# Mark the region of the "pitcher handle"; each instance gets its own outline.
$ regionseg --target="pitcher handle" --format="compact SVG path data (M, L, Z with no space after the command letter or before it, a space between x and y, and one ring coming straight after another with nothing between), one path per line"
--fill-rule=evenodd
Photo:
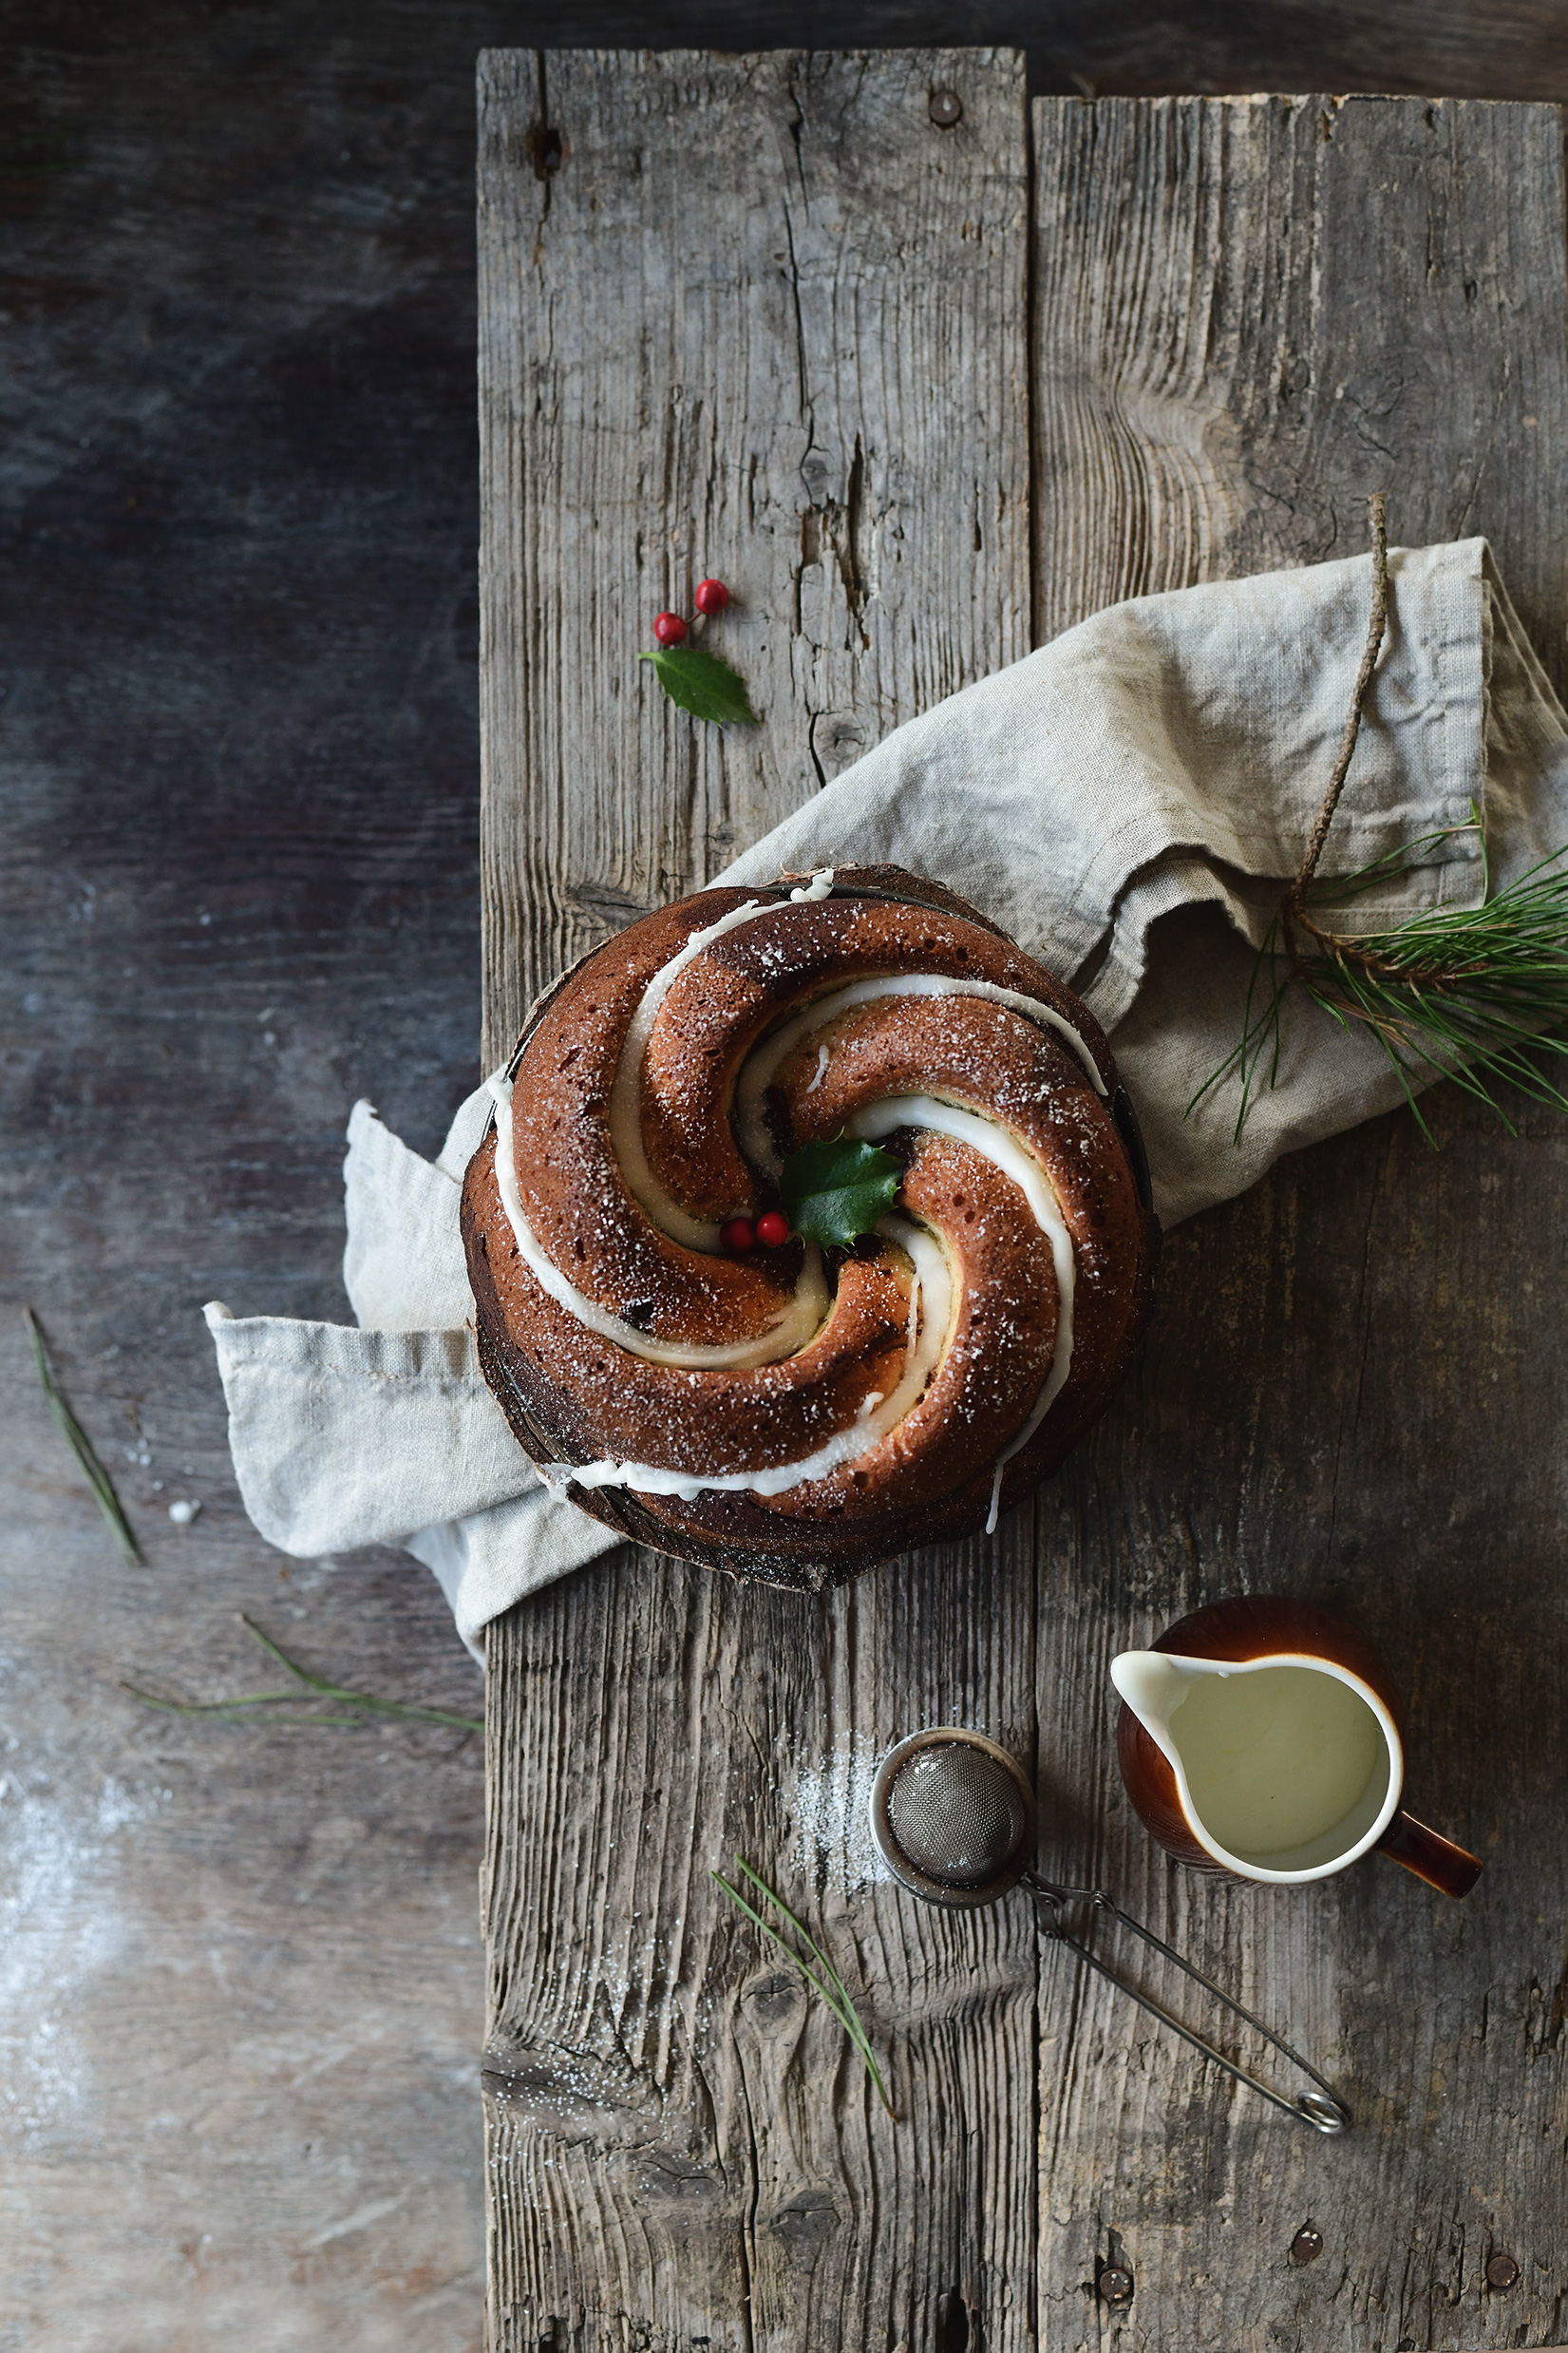
M1475 1885L1483 1868L1482 1861L1454 1842L1426 1827L1401 1808L1376 1846L1434 1888L1453 1898L1464 1898Z

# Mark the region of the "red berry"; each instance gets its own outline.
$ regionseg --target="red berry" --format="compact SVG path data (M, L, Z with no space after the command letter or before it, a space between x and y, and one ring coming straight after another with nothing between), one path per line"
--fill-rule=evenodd
M698 611L707 616L714 616L725 610L730 600L730 592L721 580L709 577L699 583L694 594L694 600Z
M764 1213L756 1222L756 1239L768 1248L777 1248L788 1241L790 1232L788 1221L780 1210L774 1209Z
M725 1246L733 1252L744 1253L752 1249L756 1237L751 1222L744 1218L736 1218L726 1224L721 1229L721 1239Z
M669 610L656 615L652 625L654 636L661 646L671 646L679 644L686 638L688 632L687 622L678 615Z

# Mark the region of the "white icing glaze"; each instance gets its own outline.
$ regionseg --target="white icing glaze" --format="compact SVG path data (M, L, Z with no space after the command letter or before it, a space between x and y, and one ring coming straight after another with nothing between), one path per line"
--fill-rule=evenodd
M542 1468L541 1474L551 1485L574 1484L586 1489L612 1487L690 1501L703 1492L750 1492L772 1497L803 1483L819 1481L869 1452L898 1426L919 1400L947 1344L953 1319L952 1277L945 1251L933 1236L904 1219L889 1216L879 1222L877 1231L905 1250L914 1263L904 1370L893 1393L869 1392L853 1422L805 1457L767 1469L696 1476L655 1466L605 1459L585 1465L553 1464Z
M1030 1151L1009 1132L973 1111L927 1095L891 1096L856 1113L847 1124L848 1134L872 1141L904 1127L937 1130L964 1142L989 1159L1018 1185L1050 1244L1058 1294L1057 1330L1051 1367L1030 1416L995 1463L986 1533L993 1533L997 1523L1002 1474L1007 1464L1030 1441L1069 1376L1072 1353L1075 1268L1072 1241L1048 1173Z
M748 901L690 936L685 946L653 975L641 997L624 1040L610 1095L609 1125L612 1146L628 1187L660 1230L694 1250L716 1256L722 1247L720 1224L691 1218L660 1185L647 1158L641 1129L641 1083L645 1053L658 1012L673 981L714 940L742 925L778 910L780 901ZM816 871L807 886L793 889L791 902L820 901L831 895L834 868Z
M873 977L847 985L819 998L762 1040L747 1058L737 1083L735 1102L738 1130L743 1148L755 1165L776 1177L781 1162L763 1112L763 1098L780 1065L802 1041L850 1011L879 999L902 996L936 997L968 996L994 1002L1061 1034L1077 1055L1098 1093L1104 1098L1109 1092L1086 1042L1065 1018L1042 1001L989 982L964 980L937 975L902 975ZM826 1067L827 1050L819 1048L819 1072L805 1091L814 1091Z
M499 1191L520 1256L547 1294L584 1325L615 1345L650 1362L685 1369L750 1369L779 1361L806 1346L825 1319L829 1303L820 1252L815 1244L806 1244L800 1282L790 1303L761 1336L744 1341L712 1345L659 1341L624 1321L574 1286L543 1250L524 1213L516 1173L510 1080L494 1077L487 1084L496 1105L497 1139L495 1164Z

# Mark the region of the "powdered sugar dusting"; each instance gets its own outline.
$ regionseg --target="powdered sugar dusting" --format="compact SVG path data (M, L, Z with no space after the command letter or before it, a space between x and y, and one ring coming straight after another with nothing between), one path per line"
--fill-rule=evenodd
M83 2108L94 2092L74 2018L90 1981L115 1959L128 1931L111 1899L116 1870L111 1845L120 1831L142 1822L157 1809L158 1793L135 1792L114 1777L104 1777L96 1794L62 1791L22 1775L0 1775L0 1848L4 1883L0 1892L0 2115L24 2142Z
M815 1883L835 1886L847 1896L872 1884L891 1882L893 1876L876 1846L870 1830L869 1804L880 1754L869 1735L858 1734L835 1746L830 1755L816 1765L801 1768L789 1795L789 1812L795 1836L789 1859L792 1870Z

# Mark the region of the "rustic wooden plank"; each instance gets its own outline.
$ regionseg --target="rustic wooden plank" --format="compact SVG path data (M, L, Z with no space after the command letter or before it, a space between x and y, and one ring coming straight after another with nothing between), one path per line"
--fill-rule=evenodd
M483 842L487 1052L504 1052L540 982L631 916L693 886L904 717L1028 644L1027 589L1012 552L1024 524L1022 253L1011 235L1024 167L1013 139L1017 65L982 66L938 51L811 62L784 51L723 63L679 51L634 66L625 52L494 53L485 70L480 192L483 481ZM661 606L690 608L690 588L717 568L739 598L721 636L766 722L760 731L693 731L633 661ZM964 123L943 134L928 119L929 91L951 67L970 89ZM535 172L548 137L559 141L560 167Z
M508 1042L529 989L627 916L703 879L894 724L1027 648L1026 134L1020 60L1005 52L861 56L490 55L481 67L486 1003L492 1052ZM906 1727L965 1706L1028 1751L1032 1729L1032 1573L1013 1542L932 1556L819 1603L627 1553L521 1606L492 1630L488 1923L493 2343L498 2346L958 2344L973 2306L995 2349L1030 2340L1035 1950L1027 1916L939 1919L870 1877L860 1816L871 1758ZM902 2122L888 2125L836 2033L717 1901L707 1873L739 1848L819 1917L893 2063ZM749 680L765 724L755 735L692 729L633 664L653 612L714 569L739 592L721 641ZM935 129L928 96L944 84L962 92L963 123Z
M1564 448L1560 128L1555 107L1455 102L1282 99L1039 104L1036 619L1042 640L1120 597L1361 551L1367 492L1389 489L1391 537L1410 545L1486 532L1521 614L1560 690L1568 668L1568 557L1540 503Z
M1294 2129L1152 2031L1129 2004L1057 1964L1042 1983L1041 2342L1048 2347L1311 2346L1317 2353L1559 2343L1565 2331L1563 1738L1560 1434L1568 1360L1539 1243L1568 1213L1568 1136L1559 1118L1521 1106L1519 1141L1451 1090L1435 1101L1439 1154L1401 1114L1283 1164L1266 1184L1174 1236L1142 1376L1038 1507L1051 1639L1040 1642L1040 1740L1064 1796L1063 1869L1097 1878L1321 2056L1351 2096L1359 2130L1335 2144ZM1186 101L1037 104L1037 591L1048 629L1116 596L1356 547L1368 487L1388 483L1398 539L1486 532L1545 658L1561 675L1568 382L1560 124L1555 108L1403 102ZM1461 1907L1378 1860L1307 1895L1207 1883L1159 1855L1122 1801L1108 1738L1107 1658L1202 1602L1240 1589L1309 1593L1358 1619L1395 1660L1413 1705L1412 1806L1480 1846L1489 1872ZM1095 2300L1097 2267L1114 2257L1135 2272L1135 2299L1118 2311ZM1292 2265L1291 2239L1309 2221L1324 2235L1318 2262ZM1488 2289L1485 2261L1505 2251L1522 2268L1515 2288Z

